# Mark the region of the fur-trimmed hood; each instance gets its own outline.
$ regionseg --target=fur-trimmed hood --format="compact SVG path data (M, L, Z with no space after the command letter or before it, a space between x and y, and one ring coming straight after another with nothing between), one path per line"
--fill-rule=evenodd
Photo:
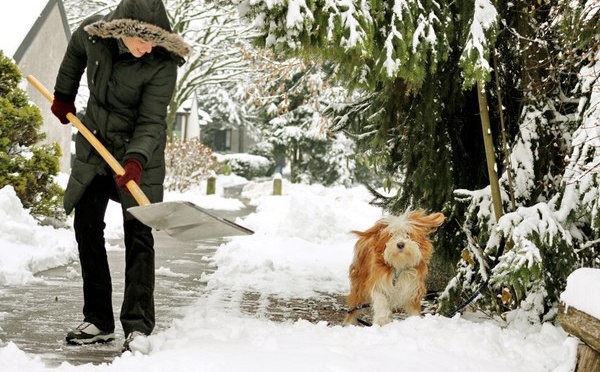
M153 41L159 46L172 53L183 58L189 54L191 48L183 39L182 37L172 32L165 8L161 0L122 0L114 11L110 13L101 20L88 25L84 29L88 34L102 38L139 37L147 41Z

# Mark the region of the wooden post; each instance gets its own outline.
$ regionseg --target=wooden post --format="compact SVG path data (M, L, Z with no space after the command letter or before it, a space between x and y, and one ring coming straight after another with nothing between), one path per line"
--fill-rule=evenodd
M280 174L273 179L273 195L278 195L278 196L282 195L282 179Z
M207 181L207 187L206 194L209 195L214 195L216 192L216 178L214 177L209 177Z
M584 343L578 346L578 358L576 372L596 372L600 370L600 320L571 306L566 307L563 303L560 303L557 317L560 324L565 331L578 338Z
M477 84L477 88L481 122L487 163L488 174L490 183L492 200L496 224L503 215L503 209L502 205L501 194L498 177L496 170L496 164L493 141L491 132L489 114L487 100L484 83L478 80Z
M600 371L600 353L585 344L581 344L578 346L577 357L577 362L575 372L595 372Z

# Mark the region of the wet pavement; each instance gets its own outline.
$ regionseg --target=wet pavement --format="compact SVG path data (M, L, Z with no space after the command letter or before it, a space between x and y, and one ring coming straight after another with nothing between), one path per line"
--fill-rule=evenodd
M0 313L2 317L0 332L0 340L12 342L22 350L33 356L38 357L49 366L56 366L65 361L74 364L111 362L119 353L124 337L118 318L123 295L124 271L124 250L120 241L107 241L112 246L121 246L117 249L110 249L108 253L113 284L113 308L115 312L116 326L115 332L116 340L106 344L79 346L69 346L64 341L65 334L82 321L82 283L79 264L75 263L45 271L35 275L42 280L38 283L24 286L0 288ZM224 239L214 239L200 243L182 243L161 232L155 232L156 266L157 270L155 295L156 317L156 332L168 328L173 320L179 317L182 309L197 300L204 288L203 282L199 280L203 273L209 273L214 270L205 258L211 256Z

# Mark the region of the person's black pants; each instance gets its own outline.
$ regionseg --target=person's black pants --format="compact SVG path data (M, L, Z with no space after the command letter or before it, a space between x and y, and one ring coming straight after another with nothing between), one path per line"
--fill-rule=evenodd
M112 304L112 283L105 246L104 230L105 226L104 218L109 198L116 194L116 186L111 174L97 175L88 187L75 207L74 224L75 236L77 241L83 281L84 304L83 309L84 321L92 323L104 331L113 331L115 326ZM126 336L133 331L151 334L155 324L154 303L155 268L154 255L154 241L151 228L134 219L126 219L124 213L124 237L126 262L124 296L120 316L121 323Z

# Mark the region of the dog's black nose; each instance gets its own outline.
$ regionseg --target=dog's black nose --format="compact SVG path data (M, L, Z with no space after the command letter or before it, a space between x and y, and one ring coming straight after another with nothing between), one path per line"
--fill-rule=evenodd
M404 242L399 242L395 245L397 245L398 250L402 251L403 250L405 246Z

